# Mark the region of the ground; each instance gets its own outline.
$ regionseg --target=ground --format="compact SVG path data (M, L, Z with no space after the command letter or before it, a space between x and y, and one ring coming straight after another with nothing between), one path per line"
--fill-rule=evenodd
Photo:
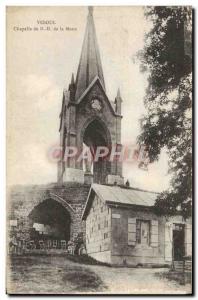
M65 257L57 256L29 256L25 257L15 257L8 265L8 272L7 289L8 293L23 294L64 294L87 293L101 293L106 294L110 293L131 294L169 294L190 293L191 289L190 284L182 285L173 280L168 280L163 274L167 274L167 269L158 268L152 269L140 268L114 267L95 265L86 265L74 262Z

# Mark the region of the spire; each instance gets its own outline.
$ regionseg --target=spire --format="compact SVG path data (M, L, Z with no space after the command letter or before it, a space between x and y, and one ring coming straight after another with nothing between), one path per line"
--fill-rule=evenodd
M118 88L117 94L116 98L121 98L120 89Z
M78 99L90 84L97 75L99 77L104 88L105 88L105 86L102 67L100 56L99 49L96 36L95 27L93 17L93 7L89 7L88 9L89 11L87 19L87 23L82 49L77 75L76 82L76 94L75 96L76 100Z

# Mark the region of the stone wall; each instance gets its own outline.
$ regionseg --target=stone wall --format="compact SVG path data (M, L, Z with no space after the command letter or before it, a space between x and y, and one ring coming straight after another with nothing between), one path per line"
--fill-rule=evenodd
M56 201L62 205L69 213L71 218L71 231L70 235L72 240L81 232L85 233L85 224L81 221L81 217L88 194L90 186L82 184L76 183L66 183L66 184L59 186L55 184L44 185L24 186L14 186L8 189L7 195L7 225L8 231L14 228L17 238L26 239L26 241L29 237L30 222L28 217L32 210L39 204L48 199L52 199ZM12 220L17 221L17 226L12 226L9 221Z
M111 245L111 209L107 207L107 205L96 195L93 201L90 213L89 214L86 221L86 243L87 253L91 256L95 258L95 254L100 252L101 253L103 252L110 251ZM102 258L102 253L101 256Z

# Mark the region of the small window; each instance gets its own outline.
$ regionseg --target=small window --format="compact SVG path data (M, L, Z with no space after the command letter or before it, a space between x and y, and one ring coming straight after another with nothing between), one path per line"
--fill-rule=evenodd
M103 212L103 205L101 208L101 212Z
M184 225L182 224L173 224L173 230L179 231L183 231Z
M100 224L98 224L98 230L100 230Z
M108 238L108 233L104 233L104 239Z

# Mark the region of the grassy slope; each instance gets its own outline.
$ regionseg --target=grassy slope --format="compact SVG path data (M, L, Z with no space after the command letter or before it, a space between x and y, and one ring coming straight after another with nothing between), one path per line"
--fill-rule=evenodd
M49 294L56 293L61 294L95 292L99 292L105 289L105 288L101 279L98 275L87 267L72 262L64 257L37 257L39 256L32 257L28 256L26 257L13 257L10 263L10 268L11 270L7 286L8 288L8 293L17 293L22 294L26 293L31 294ZM42 277L42 281L38 279Z

